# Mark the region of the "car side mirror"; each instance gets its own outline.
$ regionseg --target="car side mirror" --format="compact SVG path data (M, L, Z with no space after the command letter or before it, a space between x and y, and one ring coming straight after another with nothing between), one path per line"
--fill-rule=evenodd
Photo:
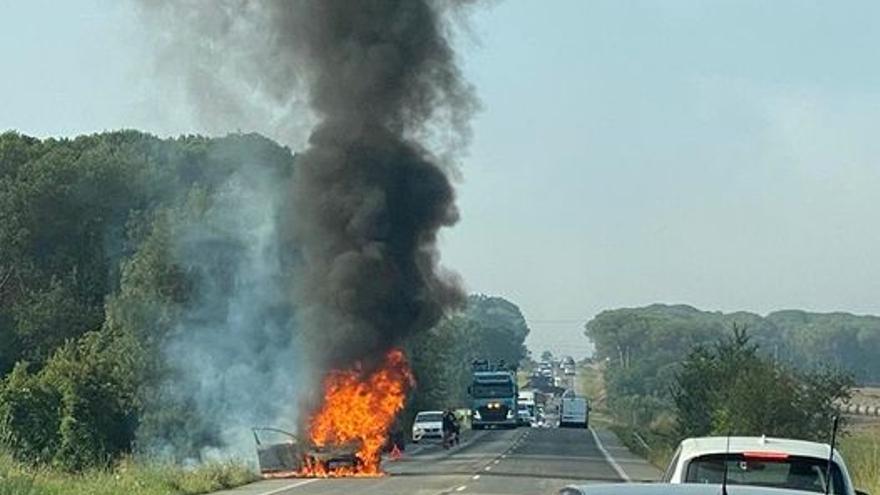
M860 490L855 490L856 495L870 495L867 492Z

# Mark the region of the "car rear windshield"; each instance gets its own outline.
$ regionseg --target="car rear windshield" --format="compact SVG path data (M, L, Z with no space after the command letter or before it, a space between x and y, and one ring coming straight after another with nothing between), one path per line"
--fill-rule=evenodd
M438 422L442 421L442 415L439 413L419 413L416 418L416 422Z
M726 466L727 472L727 483L741 485L753 485L818 492L824 493L826 484L827 460L809 457L791 456L773 453L735 454L703 455L690 461L687 467L685 481L689 483L702 483L721 484ZM832 482L831 493L846 494L839 468L836 464L832 464L831 476Z

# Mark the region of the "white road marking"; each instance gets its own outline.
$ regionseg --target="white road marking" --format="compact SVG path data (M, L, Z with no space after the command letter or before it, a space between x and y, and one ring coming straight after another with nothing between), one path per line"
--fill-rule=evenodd
M484 466L484 471L490 471L492 467L490 466L486 466L485 468Z
M481 476L482 475L477 474L473 476L472 475L472 480L479 480Z
M493 461L493 464L497 464L495 465L499 464L500 460L497 459Z
M507 457L507 454L502 454L501 459L502 457L502 459Z
M457 487L455 491L460 492L466 489L467 487L466 485L462 485L462 486Z
M282 487L258 494L259 495L274 495L290 489L294 488L315 482L321 480L318 478L313 478L309 479L305 479L293 484Z
M619 464L613 459L600 440L594 429L590 426L589 430L598 448L603 455L605 459L615 471L620 478L626 482L632 481Z

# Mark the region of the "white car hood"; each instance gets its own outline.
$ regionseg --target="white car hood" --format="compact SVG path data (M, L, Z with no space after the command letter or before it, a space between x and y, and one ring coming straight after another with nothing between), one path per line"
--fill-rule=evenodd
M435 428L440 429L442 428L442 422L416 422L413 426L414 429L431 429Z

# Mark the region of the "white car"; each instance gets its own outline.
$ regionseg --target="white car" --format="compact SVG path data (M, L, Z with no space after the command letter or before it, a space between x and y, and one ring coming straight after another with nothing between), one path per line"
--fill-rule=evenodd
M421 411L416 416L412 428L412 439L413 443L417 443L424 438L432 438L443 439L443 434L442 425L443 411Z
M830 448L828 444L798 440L760 437L703 437L687 439L681 442L664 474L663 481L674 484L692 483L701 484L720 484L726 475L727 485L745 485L825 493ZM855 490L843 459L835 448L831 468L831 493L839 495L866 495Z
M570 485L563 488L557 493L560 495L721 495L723 492L718 484L680 484L658 483L616 483L614 484L598 484ZM726 490L728 495L806 495L803 491L797 490L774 488L759 486L729 485Z

